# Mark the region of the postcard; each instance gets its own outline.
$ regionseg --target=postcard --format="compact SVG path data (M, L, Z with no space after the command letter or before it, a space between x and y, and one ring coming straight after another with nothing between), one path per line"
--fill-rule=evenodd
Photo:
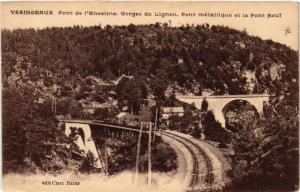
M1 2L2 133L2 190L6 192L50 192L60 191L119 192L146 191L161 192L260 191L297 191L299 187L299 156L298 133L299 122L298 31L298 4L294 2L174 2L170 1L138 2L58 2Z

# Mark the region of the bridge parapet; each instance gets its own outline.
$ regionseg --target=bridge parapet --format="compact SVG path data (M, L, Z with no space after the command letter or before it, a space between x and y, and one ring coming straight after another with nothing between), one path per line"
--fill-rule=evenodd
M268 98L272 95L266 94L252 94L250 95L217 95L201 96L176 96L177 99L202 99L207 98L205 99L214 98L242 98L240 99L245 98L251 98L264 97Z
M252 94L250 95L225 95L205 96L176 96L177 99L183 102L190 104L194 103L196 107L196 108L200 109L202 103L205 98L208 103L208 109L213 111L216 119L220 122L223 127L225 127L224 107L225 109L228 104L229 104L234 101L239 100L243 100L248 102L254 106L259 114L262 113L263 109L263 104L268 101L271 95L265 94Z

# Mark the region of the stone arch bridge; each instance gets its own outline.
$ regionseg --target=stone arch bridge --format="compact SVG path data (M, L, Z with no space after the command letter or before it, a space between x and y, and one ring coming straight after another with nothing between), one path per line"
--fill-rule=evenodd
M216 119L220 122L223 127L225 127L225 122L224 109L233 102L239 100L243 100L248 102L254 106L259 114L261 114L263 110L263 106L265 101L266 103L269 99L270 95L264 94L254 94L252 95L227 95L205 96L176 96L176 99L183 102L190 104L194 103L197 108L200 109L201 107L202 102L205 98L208 103L208 109L213 111L214 114Z

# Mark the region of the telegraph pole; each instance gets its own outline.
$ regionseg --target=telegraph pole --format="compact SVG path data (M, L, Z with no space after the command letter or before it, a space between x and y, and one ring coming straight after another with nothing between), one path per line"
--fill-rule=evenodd
M56 111L57 107L56 102L56 96L54 96L54 113L56 116Z
M158 108L156 107L155 121L154 132L153 139L153 143L155 140L155 135L157 128L157 124L158 112Z
M105 147L105 172L107 176L108 174L108 157L107 144L105 139L105 145L104 143Z
M143 126L143 122L141 122L140 125L140 131L138 141L137 151L136 162L135 178L135 184L137 187L138 181L138 173L139 163L140 149L141 141Z
M152 175L151 168L152 170L151 165L151 142L152 128L152 124L150 121L149 130L149 134L148 149L148 189L150 189L151 185Z

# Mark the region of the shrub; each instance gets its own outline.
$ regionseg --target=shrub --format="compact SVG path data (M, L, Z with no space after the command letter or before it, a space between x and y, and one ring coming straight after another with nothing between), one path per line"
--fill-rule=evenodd
M86 156L83 160L79 168L79 171L82 173L91 173L98 172L98 169L96 167L96 160L97 160L94 156L90 150L86 155Z

